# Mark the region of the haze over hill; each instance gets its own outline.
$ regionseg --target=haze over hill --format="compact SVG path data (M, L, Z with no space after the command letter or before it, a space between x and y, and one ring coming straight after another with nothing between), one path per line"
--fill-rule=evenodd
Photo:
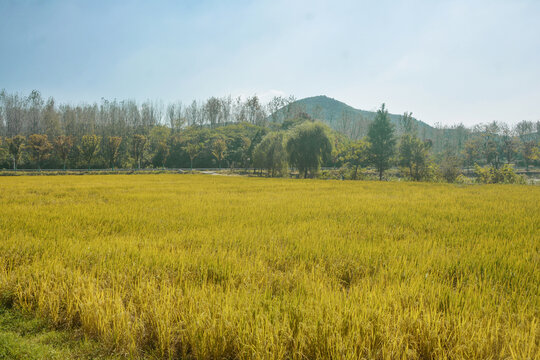
M375 117L376 112L357 109L342 102L324 95L305 98L298 100L279 110L275 116L280 120L288 116L304 113L315 119L320 120L326 123L335 130L340 132L354 139L360 138L366 135L368 127ZM414 122L417 127L419 136L426 138L432 138L436 129L424 122L413 118ZM394 125L397 133L401 133L400 121L401 115L389 113L389 118Z

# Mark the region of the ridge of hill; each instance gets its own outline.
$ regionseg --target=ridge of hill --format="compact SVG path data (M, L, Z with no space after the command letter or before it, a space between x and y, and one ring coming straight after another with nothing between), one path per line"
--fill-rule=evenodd
M324 95L302 98L277 111L277 118L283 119L287 117L286 113L297 115L301 113L305 113L310 117L328 124L331 128L352 138L360 138L366 135L369 125L375 118L376 112L358 109L354 108L347 104ZM417 125L418 135L428 139L433 135L435 128L417 119L413 118L414 123ZM400 121L401 115L393 114L389 114L390 121L395 125L397 134L401 133Z

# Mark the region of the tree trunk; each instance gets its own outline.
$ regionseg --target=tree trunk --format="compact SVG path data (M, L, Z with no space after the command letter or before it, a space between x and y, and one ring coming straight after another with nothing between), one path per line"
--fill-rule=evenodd
M383 170L381 169L379 169L379 181L382 181L383 174Z
M191 173L193 173L193 160L191 157L190 160Z

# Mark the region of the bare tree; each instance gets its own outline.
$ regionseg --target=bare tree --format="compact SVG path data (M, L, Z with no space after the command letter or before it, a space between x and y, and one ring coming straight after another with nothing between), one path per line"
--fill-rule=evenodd
M527 135L532 133L533 129L533 123L529 121L522 121L518 123L517 123L515 127L515 131L523 143L526 139Z
M199 108L198 104L196 100L192 100L194 101L185 109L185 118L186 116L188 126L191 126L200 125L200 117L201 119L200 112L201 112Z
M231 122L232 106L232 99L230 95L229 96L221 98L220 101L220 109L221 113L219 118L218 123L222 123L225 124Z
M0 94L0 100L2 104L4 116L5 125L6 129L6 136L11 137L21 134L23 130L24 116L24 99L17 94L7 94L4 90Z
M233 107L234 117L235 122L246 122L247 120L247 113L245 105L241 98L242 97L238 97L236 98L235 98Z
M47 100L43 114L43 130L51 139L60 134L60 124L59 115L55 108L55 103L52 97Z
M366 123L365 119L360 115L353 114L349 111L344 111L341 115L337 120L334 127L337 131L345 135L350 139L355 141L358 140L365 135L366 131L365 127Z
M271 121L275 123L282 122L285 118L289 110L290 104L294 102L295 98L292 96L287 97L279 96L274 96L269 102L266 106L267 110L271 117Z
M246 115L247 121L252 124L264 125L266 120L266 114L256 94L254 96L247 98L245 103Z
M210 97L207 101L204 106L204 113L211 127L214 128L219 121L219 118L221 110L221 102L218 98L214 97Z
M183 103L180 102L176 103L172 103L168 105L167 110L167 118L169 122L170 127L173 132L179 130L184 124L185 120L183 116L182 115L182 104Z
M1 100L4 95L4 91L3 89L0 93L0 136L6 136L6 132L7 132L5 121L4 108L2 105L2 104Z
M26 113L27 117L27 134L40 134L42 131L41 120L42 116L43 100L39 91L33 90L27 98L26 101L28 108Z

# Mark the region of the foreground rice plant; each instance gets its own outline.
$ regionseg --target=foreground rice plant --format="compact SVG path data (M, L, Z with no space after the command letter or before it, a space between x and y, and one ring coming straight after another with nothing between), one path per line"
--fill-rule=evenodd
M0 302L30 311L59 327L76 327L120 354L137 357L213 359L328 359L531 359L540 357L540 187L498 185L461 187L441 184L311 181L208 176L151 175L119 176L85 176L0 178Z

